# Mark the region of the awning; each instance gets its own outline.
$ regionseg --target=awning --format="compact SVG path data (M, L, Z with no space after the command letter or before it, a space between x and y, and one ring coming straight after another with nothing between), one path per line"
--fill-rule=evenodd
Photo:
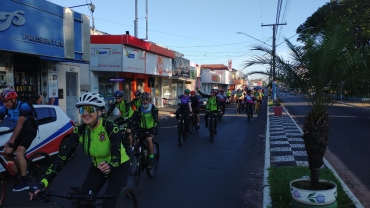
M59 62L68 62L77 63L84 64L88 64L91 62L83 61L69 59L65 59L53 57L40 56L39 58L42 60L47 60Z

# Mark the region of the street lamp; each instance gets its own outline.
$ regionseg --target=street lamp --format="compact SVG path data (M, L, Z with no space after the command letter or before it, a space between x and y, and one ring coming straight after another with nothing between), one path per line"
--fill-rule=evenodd
M88 7L92 13L95 11L95 5L91 3L90 4L86 4L80 5L70 7L68 8L72 8L84 6L88 6Z
M271 45L267 44L267 43L262 41L247 34L243 32L236 32L236 34L243 34L249 37L253 38L253 39L258 41L271 47Z

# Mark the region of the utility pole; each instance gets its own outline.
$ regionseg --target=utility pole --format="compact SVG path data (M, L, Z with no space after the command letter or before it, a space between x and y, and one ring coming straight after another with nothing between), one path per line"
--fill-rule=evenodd
M275 62L276 52L276 31L277 27L275 26L282 25L286 25L286 23L282 23L282 24L277 23L275 24L269 24L265 25L263 24L260 26L272 26L273 28L273 41L272 50L272 54L273 58L272 56L273 61L272 66L272 73L273 79L274 81L276 77L275 70L275 64L276 60Z

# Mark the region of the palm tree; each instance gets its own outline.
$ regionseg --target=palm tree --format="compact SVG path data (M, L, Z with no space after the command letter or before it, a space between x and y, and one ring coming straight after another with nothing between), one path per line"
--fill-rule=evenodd
M298 86L304 91L314 90L315 94L308 95L308 101L312 110L307 114L303 129L303 139L305 143L305 148L308 156L308 160L311 177L311 189L318 189L319 185L319 175L318 170L323 164L323 158L328 144L330 128L329 117L327 110L333 103L331 99L324 92L325 86L337 87L343 84L343 82L354 82L355 78L347 76L354 70L361 73L368 69L364 66L368 61L369 55L365 55L363 50L359 49L354 51L353 43L348 32L347 27L331 21L323 24L324 31L318 35L307 35L305 41L306 45L302 46L292 44L288 39L284 39L289 49L289 60L286 60L282 57L276 56L277 81L292 85ZM248 67L254 65L271 65L272 50L266 47L258 45L251 49L265 53L261 56L254 56L249 60L245 61L244 67Z

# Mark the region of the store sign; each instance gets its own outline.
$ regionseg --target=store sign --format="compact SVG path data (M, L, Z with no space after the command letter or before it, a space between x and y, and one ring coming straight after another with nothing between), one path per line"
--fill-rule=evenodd
M212 82L215 82L220 83L221 79L220 81L220 76L218 75L212 75Z
M90 70L95 71L106 71L117 72L122 71L122 45L120 44L91 44L90 54L91 56L90 66Z
M122 66L122 71L125 72L141 73L145 73L145 58L144 51L137 49L131 47L123 46L122 53L123 53L123 57L121 54Z
M172 76L172 59L170 58L155 54L154 53L146 52L146 74L156 75L165 76Z
M26 13L24 11L16 10L18 11L10 12L0 12L0 20L5 21L2 23L0 23L0 31L3 31L9 28L11 25L12 24L16 26L21 26L25 24L26 20L24 16L22 16Z
M172 76L177 77L189 78L190 62L189 60L183 58L177 57L173 59L172 74Z
M124 78L110 78L109 81L112 82L124 82Z
M47 38L39 37L27 34L23 34L23 40L29 41L36 42L44 44L51 45L59 47L64 47L64 43L60 41L52 40Z

